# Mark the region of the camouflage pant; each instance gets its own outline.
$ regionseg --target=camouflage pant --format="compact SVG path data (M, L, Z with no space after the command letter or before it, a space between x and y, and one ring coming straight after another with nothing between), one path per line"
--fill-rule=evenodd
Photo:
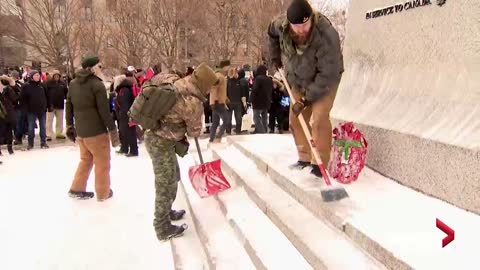
M151 158L155 176L155 198L154 227L158 238L161 238L166 232L166 227L171 223L169 213L176 197L178 180L180 179L179 167L175 151L175 141L167 140L150 133L146 135L145 140L146 148Z

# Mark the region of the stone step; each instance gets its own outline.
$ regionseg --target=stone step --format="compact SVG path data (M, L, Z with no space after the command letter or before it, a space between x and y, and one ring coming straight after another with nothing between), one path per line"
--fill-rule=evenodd
M366 251L390 269L465 269L477 264L477 257L474 253L475 247L480 240L480 236L477 231L480 226L480 217L474 214L423 194L401 185L392 180L382 176L366 167L357 182L344 186L350 197L337 202L324 203L320 196L320 190L324 184L323 180L313 177L306 171L293 171L288 169L288 165L296 162L297 155L295 146L291 136L274 135L270 136L255 135L250 137L244 136L232 137L228 140L243 153L256 163L257 167L282 189L289 194L318 217L328 221L354 241ZM436 217L458 231L455 241L442 250L441 241L446 235L436 228Z
M384 269L386 268L349 240L340 232L315 216L303 206L274 183L261 171L257 168L255 163L233 146L213 146L214 156L222 159L222 170L228 175L232 175L245 189L250 197L257 205L284 234L310 264L315 269Z
M171 240L172 251L175 263L175 269L180 270L191 269L214 270L213 264L210 259L206 254L207 247L203 245L192 216L193 212L188 200L183 184L179 182L177 196L172 209L185 209L187 212L182 221L175 221L172 223L179 225L179 224L186 223L189 227L182 237L175 238Z
M213 196L219 203L222 211L236 233L239 240L243 245L257 269L313 269L299 252L285 236L256 205L249 197L243 187L238 185L232 175L224 173L231 186L230 189L219 193ZM202 148L204 161L207 162L212 160L212 151ZM199 164L199 158L195 157L196 164Z
M189 167L195 165L192 155L187 155L180 164L180 170L182 177L182 184L185 189L185 193L191 207L190 210L200 238L207 250L207 255L211 263L211 269L226 270L247 270L256 268L246 251L238 239L235 232L231 227L229 223L225 218L217 200L212 197L204 198L200 198L193 188L188 176L188 171Z

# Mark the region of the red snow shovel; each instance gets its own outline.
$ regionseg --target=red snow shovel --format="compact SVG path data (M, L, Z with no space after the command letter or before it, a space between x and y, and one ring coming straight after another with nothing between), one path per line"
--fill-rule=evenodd
M192 185L195 190L201 198L205 198L215 194L222 191L229 189L231 187L223 174L221 170L221 159L210 162L204 163L201 151L198 140L198 138L195 138L196 147L197 149L200 161L200 165L190 167L189 172L189 177Z
M340 187L332 187L330 179L320 158L320 156L316 148L311 134L306 121L304 118L302 113L298 114L298 118L310 147L312 153L320 169L322 175L327 187L321 190L321 195L323 200L327 202L339 200L348 197L348 194L344 188ZM292 91L284 74L283 69L278 69L282 80L289 94L292 106L297 102L293 96Z

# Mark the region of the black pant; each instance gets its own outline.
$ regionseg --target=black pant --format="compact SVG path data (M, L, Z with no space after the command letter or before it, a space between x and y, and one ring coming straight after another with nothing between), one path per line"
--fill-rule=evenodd
M228 116L227 111L225 107L225 104L214 104L216 105L212 105L212 125L210 131L210 142L213 142L215 138L222 138L226 128L226 124L228 123ZM219 130L218 135L216 132L219 126L219 124L220 126ZM220 125L220 122L220 118L222 120L222 124Z
M128 123L129 123L129 119L127 115L123 115L123 113L119 113L117 116L118 118L120 134L121 147L120 151L125 152L123 153L128 153L137 155L138 153L138 148L137 137L136 126L134 126L130 127Z
M232 115L234 112L235 116L235 123L236 121L235 132L240 135L242 128L242 114L244 109L242 103L233 103L229 105L229 109L227 112L228 116L228 120L226 128L226 133L230 134L232 129Z
M272 107L269 113L269 128L271 132L275 132L276 123L278 123L278 129L279 131L283 131L285 126L284 122L285 120L285 111L283 107L279 106L272 106Z
M13 133L15 125L14 123L7 122L3 122L1 123L0 124L0 145L4 144L9 145L11 145L13 142Z
M212 111L209 104L206 106L204 106L204 120L207 131L209 130L212 122Z

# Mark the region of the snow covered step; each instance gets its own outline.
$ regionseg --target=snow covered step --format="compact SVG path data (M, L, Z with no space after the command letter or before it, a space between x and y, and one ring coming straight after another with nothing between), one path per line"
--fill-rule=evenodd
M182 179L181 183L185 189L186 197L190 203L192 216L201 240L205 245L208 251L207 253L212 263L212 269L225 270L243 270L256 269L242 245L238 240L228 221L225 218L216 199L212 197L201 199L191 185L188 175L188 167L195 165L192 155L188 155L180 162L180 168Z
M175 269L180 270L180 269L184 270L191 269L213 270L214 268L212 263L206 255L206 246L203 246L197 231L197 229L192 217L193 213L189 203L186 197L185 188L184 190L183 184L179 184L178 189L177 196L173 206L174 209L185 209L187 212L183 220L172 223L176 224L187 223L189 227L182 237L174 238L171 241L172 248L175 264Z
M242 240L245 248L256 265L257 269L295 269L299 270L306 269L313 269L300 253L285 236L259 208L250 199L244 189L236 184L235 178L227 173L224 173L232 187L228 190L220 193L215 197L220 201L224 214L237 232L238 237Z
M243 188L238 186L232 175L224 173L231 185L230 189L213 196L219 202L221 210L231 225L257 269L313 269L299 252L285 236L255 204L249 197ZM205 162L212 161L212 153L209 149L202 153ZM197 156L194 156L197 164L199 163Z
M480 226L480 216L474 214L408 188L378 174L368 168L363 171L358 181L350 185L344 185L350 197L338 202L324 203L320 196L320 188L324 182L313 177L306 171L293 171L288 169L288 165L293 164L297 159L296 149L291 135L256 135L230 137L229 141L247 156L256 163L258 168L280 187L317 216L329 221L379 261L391 269L468 269L475 265L479 265L478 257L475 253L476 247L480 241L478 230ZM455 240L442 250L441 241L446 235L436 228L436 218L438 218L455 230Z
M222 168L225 173L233 175L238 182L242 184L257 205L299 250L307 261L316 269L333 269L337 270L346 269L386 269L382 265L348 240L336 229L324 223L270 180L267 176L256 167L255 163L248 158L232 145L226 148L220 147L213 147L214 155L222 159Z

